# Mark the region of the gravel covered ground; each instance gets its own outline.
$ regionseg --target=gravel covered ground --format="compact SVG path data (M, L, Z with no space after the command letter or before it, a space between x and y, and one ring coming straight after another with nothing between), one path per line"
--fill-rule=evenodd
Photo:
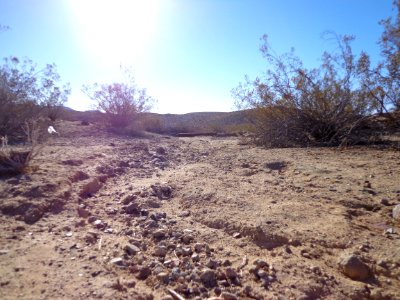
M252 146L237 138L196 137L184 138L158 136L136 139L107 134L93 125L83 126L76 122L64 122L57 127L61 134L53 137L33 163L35 172L19 176L0 179L0 299L298 299L400 299L400 205L400 165L400 151L360 147L344 149L265 149Z

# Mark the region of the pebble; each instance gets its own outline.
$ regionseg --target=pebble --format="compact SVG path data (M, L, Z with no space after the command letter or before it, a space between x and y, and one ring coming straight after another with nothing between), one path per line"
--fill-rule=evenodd
M340 268L345 275L354 280L363 280L367 279L370 275L370 270L368 266L357 256L354 254L349 254L342 256L339 261L339 264Z
M88 222L91 223L95 222L97 219L95 216L91 216L88 218Z
M186 244L188 244L195 238L190 234L184 234L182 237L182 242Z
M167 231L163 229L159 229L154 232L153 233L153 237L156 239L162 239L166 237L167 233Z
M80 207L78 207L77 212L79 217L83 218L87 218L90 214L90 212L84 208Z
M222 292L220 296L221 299L228 300L238 300L239 298L234 294L227 292Z
M182 248L182 255L185 256L190 256L192 253L192 251L190 247L186 247Z
M124 246L124 250L130 255L134 255L139 252L140 252L140 249L136 246L131 244L127 244Z
M214 288L217 284L216 274L214 270L208 269L204 269L201 274L200 277L201 280L205 287L210 288Z
M96 228L101 229L105 227L105 223L104 225L103 221L99 220L97 220L93 222L93 224Z
M268 263L263 260L259 259L255 260L253 263L256 267L260 269L261 268L268 267Z
M110 263L117 266L124 266L124 260L120 257L116 257L118 258L114 258L110 260Z
M236 271L232 268L228 267L230 268L226 268L225 273L225 274L227 278L232 280L236 279L238 275L237 275Z
M181 217L186 217L190 216L190 211L183 211L179 213L178 216Z
M391 205L390 204L389 200L386 198L384 198L380 200L380 204L387 206Z
M261 269L257 271L257 275L260 279L265 278L268 276L267 272L265 272L265 271Z
M126 212L124 213L131 214L139 214L140 212L139 208L137 203L132 203L128 205L123 207L123 210Z
M158 273L156 277L162 282L167 283L168 281L168 273L164 272L159 272L161 273Z
M167 247L163 246L156 246L154 250L154 255L157 256L161 257L165 257L168 251Z
M196 252L201 253L205 247L205 245L200 243L196 243L194 246L195 253Z
M395 220L400 221L400 204L398 204L393 208L392 215L392 216Z
M212 259L209 259L206 264L207 267L211 269L216 269L219 265L219 264L216 260Z
M151 275L152 271L151 270L148 266L143 266L145 267L141 267L137 275L136 274L136 278L140 280L144 280Z
M126 205L130 204L132 202L137 199L137 196L133 194L126 196L122 201L123 204Z
M192 261L195 262L199 262L200 260L199 254L197 253L193 253L191 257Z
M233 235L234 238L240 238L241 237L241 233L239 232L235 232Z

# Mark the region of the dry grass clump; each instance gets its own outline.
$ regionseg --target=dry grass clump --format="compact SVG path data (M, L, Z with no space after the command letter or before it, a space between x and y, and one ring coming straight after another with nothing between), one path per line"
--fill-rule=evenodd
M11 176L27 172L30 168L30 164L33 158L38 155L42 147L41 140L43 140L42 135L42 131L40 125L38 121L31 121L24 124L23 129L26 135L26 144L23 146L10 146L8 143L8 137L6 136L1 137L0 160L0 176Z

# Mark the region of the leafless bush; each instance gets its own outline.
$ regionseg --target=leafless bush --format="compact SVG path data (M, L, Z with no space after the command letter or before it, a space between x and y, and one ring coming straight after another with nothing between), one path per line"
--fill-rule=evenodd
M82 91L95 101L96 108L102 112L104 121L108 125L115 128L124 128L132 124L137 119L139 114L150 109L154 101L151 97L147 95L146 90L138 87L134 79L130 70L121 68L125 76L124 82L116 82L108 84L101 84L95 83L92 85L85 85L82 87Z
M0 160L0 176L20 174L26 172L29 168L32 160L39 154L43 147L44 137L44 130L41 121L37 120L31 120L24 123L23 130L26 136L26 144L23 146L9 146L7 136L1 137Z

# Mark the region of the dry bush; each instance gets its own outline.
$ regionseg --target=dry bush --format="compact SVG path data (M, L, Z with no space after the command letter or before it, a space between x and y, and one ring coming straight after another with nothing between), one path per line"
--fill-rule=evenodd
M2 144L0 150L0 176L10 176L20 174L28 171L31 166L31 161L39 154L42 149L45 138L43 123L39 120L31 121L26 121L23 127L23 130L26 136L26 143L22 146L9 146L7 136L0 137Z
M265 73L265 78L252 81L247 80L247 86L241 85L233 91L239 106L249 108L248 115L250 120L255 126L256 141L261 144L272 147L317 146L332 146L350 142L355 138L354 134L366 118L372 114L377 105L376 100L359 82L356 65L360 62L355 59L350 44L353 38L347 36L341 37L333 35L340 49L339 53L323 53L321 67L311 70L304 68L300 59L292 52L279 56L274 54L264 36L264 43L261 49L271 68Z
M128 126L132 126L132 122L136 121L141 112L148 111L152 106L154 99L147 95L146 90L138 87L130 69L120 67L124 75L124 81L104 84L95 83L92 85L84 85L81 90L94 101L97 109L101 112L104 123L108 126L115 128L124 128Z
M268 43L265 34L260 50L268 62L269 67L264 76L251 81L247 77L245 82L232 91L239 108L247 108L250 122L255 126L256 142L271 147L314 146L328 146L352 144L371 141L376 142L385 133L390 131L394 132L400 128L400 118L393 110L400 110L400 42L400 1L396 0L392 2L397 12L397 19L388 18L380 23L385 27L380 40L382 61L372 68L369 57L364 51L356 58L350 45L354 38L350 36L339 36L331 32L325 35L336 43L337 52L323 52L320 67L307 70L300 59L294 55L294 51L281 55L276 55ZM375 113L385 114L386 122L381 122L371 130L367 130Z

